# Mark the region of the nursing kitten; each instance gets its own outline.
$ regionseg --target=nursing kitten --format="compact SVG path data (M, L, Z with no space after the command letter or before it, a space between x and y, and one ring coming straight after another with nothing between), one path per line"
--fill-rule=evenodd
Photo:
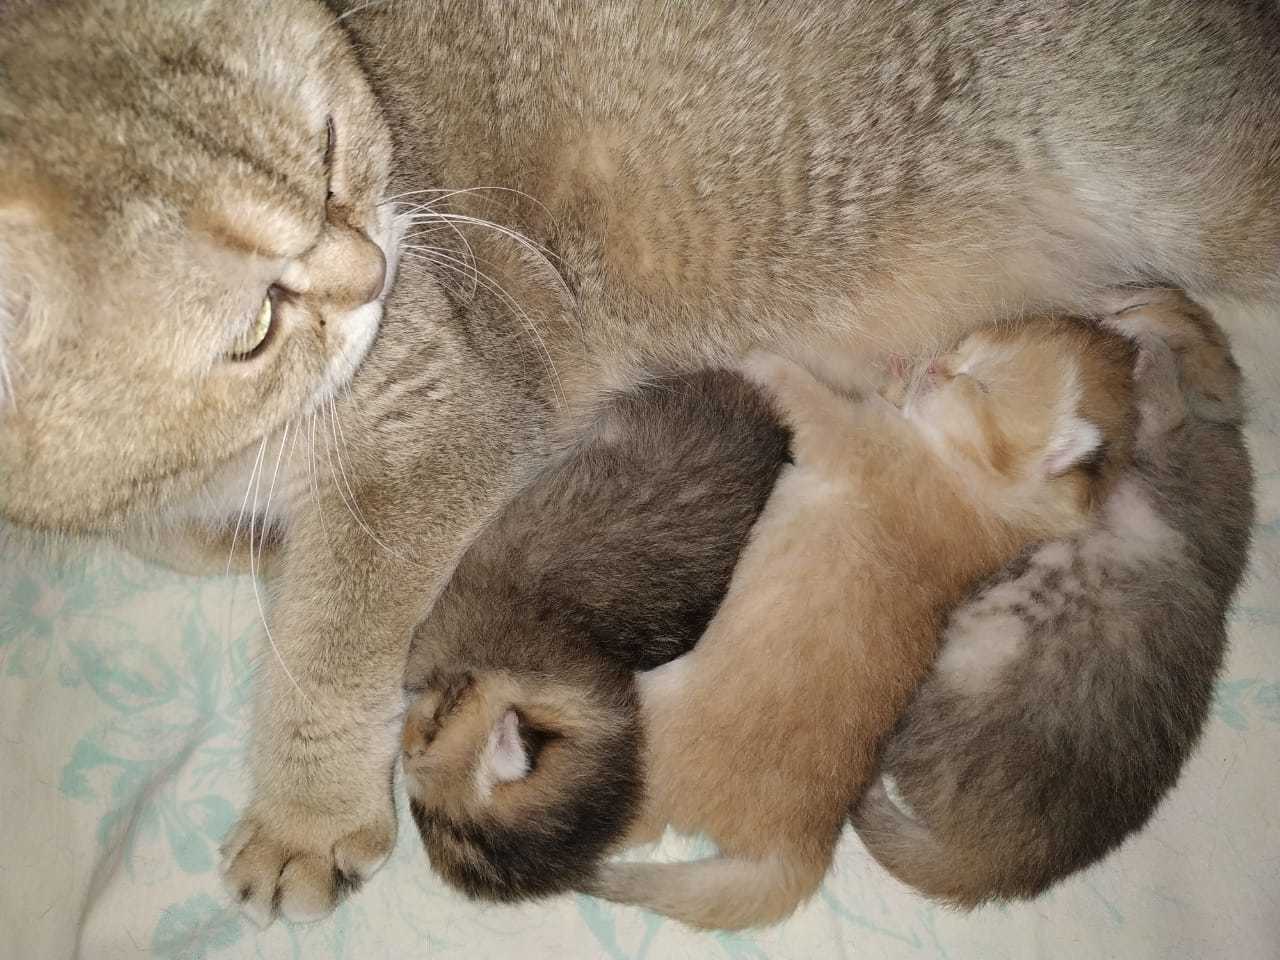
M1280 24L1275 5L1214 0L973 0L824 0L803 4L674 4L660 0L552 0L538 5L290 0L235 5L177 0L10 0L0 8L0 518L58 535L136 530L183 563L257 554L234 546L265 527L280 539L269 619L277 654L263 660L249 760L253 798L225 847L227 883L256 915L316 916L386 859L396 832L388 775L398 750L402 671L410 636L469 541L575 429L598 396L654 369L699 369L762 347L862 364L884 351L928 352L1014 306L1085 308L1105 285L1155 279L1268 303L1280 302Z
M432 612L416 632L406 673L406 690L417 698L404 723L404 762L410 805L432 863L446 879L474 896L511 900L562 892L582 885L605 850L634 818L642 789L642 743L634 671L663 663L691 648L710 620L729 583L735 562L787 456L788 433L762 393L732 371L711 371L653 383L614 399L588 434L564 459L542 472L470 547Z
M873 773L878 750L933 657L943 614L980 577L996 569L1030 541L1078 532L1126 459L1132 418L1128 393L1132 350L1122 338L1070 321L1048 319L975 333L900 389L901 410L880 398L857 402L834 393L787 361L761 358L750 369L777 395L793 431L796 465L784 470L736 570L720 610L692 651L638 679L644 736L643 797L633 823L610 822L593 853L658 834L666 827L706 835L720 847L720 857L687 864L603 863L593 872L576 858L571 885L608 898L648 907L698 927L734 928L776 922L814 892L827 870L848 810ZM491 887L472 881L463 888L495 897L526 892L497 880L509 859L528 860L510 825L541 839L544 797L593 795L592 767L555 753L559 766L546 767L532 755L516 718L547 712L547 702L527 703L499 663L487 663L496 676L476 681L496 689L458 731L435 693L413 709L440 741L433 764L405 765L414 794L448 809L438 820L419 816L434 862L446 876L489 876ZM501 622L527 616L499 599ZM472 645L484 646L489 631L472 631ZM562 884L551 865L543 882ZM617 800L613 783L601 790ZM540 623L521 628L538 635Z
M1253 515L1252 476L1243 435L1240 375L1223 334L1204 311L1175 291L1151 290L1132 292L1109 322L1143 343L1136 381L1142 413L1134 466L1105 503L1102 523L1082 535L1029 550L984 585L949 617L941 655L886 746L880 777L855 808L852 821L867 848L891 873L925 893L967 907L995 898L1028 897L1102 857L1145 824L1177 778L1202 729L1227 640L1226 615L1246 565Z

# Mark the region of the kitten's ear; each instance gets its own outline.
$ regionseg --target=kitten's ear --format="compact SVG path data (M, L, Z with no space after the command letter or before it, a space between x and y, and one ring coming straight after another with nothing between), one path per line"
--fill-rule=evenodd
M1060 476L1088 459L1100 449L1103 439L1101 431L1093 424L1072 414L1065 417L1057 426L1047 445L1043 463L1044 474L1051 477Z
M523 779L529 772L529 761L519 729L519 718L514 709L507 709L498 721L490 735L488 755L494 783L508 783Z

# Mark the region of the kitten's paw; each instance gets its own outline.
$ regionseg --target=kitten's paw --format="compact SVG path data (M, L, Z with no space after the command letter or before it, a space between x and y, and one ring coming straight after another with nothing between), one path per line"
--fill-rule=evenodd
M1103 298L1102 322L1120 334L1136 339L1152 336L1160 337L1177 351L1204 340L1204 327L1205 311L1182 291L1175 288L1133 288L1114 291Z
M1124 324L1123 316L1145 308L1185 312L1199 309L1181 289L1169 287L1119 287L1102 294L1098 303L1101 319L1121 328Z
M1178 361L1169 345L1159 337L1143 336L1138 338L1139 349L1134 369L1134 380L1139 408L1138 444L1140 448L1148 446L1178 427L1186 420L1186 401L1180 381Z
M264 805L271 809L248 811L222 844L222 873L224 885L246 913L260 928L268 925L278 915L295 922L310 922L324 917L384 864L393 849L396 833L394 809L388 796L381 811L372 811L362 825L354 826L351 819L320 816L306 809Z
M792 414L824 411L836 404L847 405L848 401L844 401L803 366L779 355L755 349L742 360L741 369L745 376L774 396L787 412Z
M741 363L742 372L752 381L765 386L772 380L784 375L788 368L795 366L792 362L776 354L760 349L756 349L749 352L743 359Z

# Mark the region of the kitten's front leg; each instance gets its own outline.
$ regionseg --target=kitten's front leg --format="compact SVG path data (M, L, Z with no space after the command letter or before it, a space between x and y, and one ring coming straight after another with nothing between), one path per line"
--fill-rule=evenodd
M366 447L415 452L398 462L359 452L339 473L337 484L292 518L281 571L279 596L270 614L273 650L266 653L257 692L251 763L254 791L250 805L224 844L223 873L228 888L254 920L264 925L278 913L292 920L318 919L382 865L392 848L397 831L391 790L403 711L402 678L410 634L476 528L511 494L517 463L512 453L525 420L494 407L491 398L471 398L465 407L453 405L425 435L365 440Z

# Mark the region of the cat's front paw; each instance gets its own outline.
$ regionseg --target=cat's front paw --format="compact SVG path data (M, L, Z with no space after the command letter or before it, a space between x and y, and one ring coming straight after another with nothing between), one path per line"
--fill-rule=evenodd
M265 927L278 915L299 923L323 918L383 865L391 852L397 834L394 809L389 795L380 804L366 803L363 817L354 817L346 810L341 816L323 815L293 804L255 803L229 834L222 847L222 874L225 887L257 926Z

